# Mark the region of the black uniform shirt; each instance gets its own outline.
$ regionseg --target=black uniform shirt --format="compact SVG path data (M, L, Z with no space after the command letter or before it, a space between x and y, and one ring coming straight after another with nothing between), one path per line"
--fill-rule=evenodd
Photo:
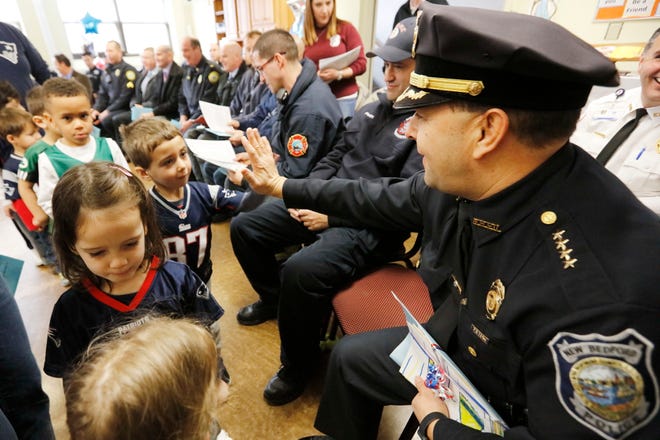
M195 119L202 115L199 103L200 100L217 104L219 98L216 92L217 86L222 72L219 66L215 63L208 60L203 55L197 66L193 66L186 64L182 66L184 71L183 79L179 97L179 114L191 119Z
M367 226L408 230L424 227L424 237L419 272L428 287L437 310L426 327L512 427L504 435L519 438L593 438L595 433L615 439L635 431L631 438L655 438L660 430L660 418L654 417L658 409L658 355L655 345L659 343L660 287L660 220L615 177L577 147L568 144L536 170L516 184L485 200L470 203L474 247L461 294L453 285L447 247L455 231L456 198L425 186L422 172L407 180L386 179L384 187L379 182L338 180L287 180L283 190L288 207L304 207L336 215L352 212ZM436 423L436 435L465 438L486 435L446 418Z
M97 100L94 106L95 109L101 112L105 110L111 111L129 110L130 101L135 92L137 73L135 68L122 60L119 64L108 64L101 77L101 81Z
M295 82L288 96L282 102L278 117L273 126L271 141L273 151L280 155L278 170L283 176L296 178L306 177L320 159L324 157L330 149L339 139L345 128L341 112L336 100L330 89L318 76L314 63L307 59L302 60L302 70Z

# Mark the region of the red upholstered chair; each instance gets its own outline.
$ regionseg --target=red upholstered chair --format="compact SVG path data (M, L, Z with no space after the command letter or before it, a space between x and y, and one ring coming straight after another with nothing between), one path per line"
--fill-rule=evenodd
M433 310L428 289L414 269L411 260L421 246L421 234L418 234L415 243L402 260L407 267L396 264L387 264L357 280L336 295L332 301L334 312L334 323L327 338L335 339L337 323L344 334L348 335L385 328L402 326L406 324L405 317L400 306L391 293L393 291L420 323L424 323L432 316ZM418 426L417 420L413 413L400 436L400 440L408 440L413 438Z
M353 334L385 328L401 326L405 325L405 317L400 306L391 293L394 292L419 322L426 322L433 312L428 290L416 271L396 264L388 264L357 280L333 298L332 303L336 318L344 334Z

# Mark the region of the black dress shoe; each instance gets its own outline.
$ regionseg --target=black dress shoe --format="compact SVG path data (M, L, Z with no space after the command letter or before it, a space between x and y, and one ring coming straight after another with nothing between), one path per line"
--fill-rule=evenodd
M277 317L277 306L266 303L259 299L258 301L240 309L237 315L237 319L240 324L248 326L257 325Z
M264 390L263 394L264 398L269 405L278 406L286 404L298 398L303 394L306 384L306 380L302 378L295 378L291 375L287 373L286 367L281 367L279 371L270 379Z

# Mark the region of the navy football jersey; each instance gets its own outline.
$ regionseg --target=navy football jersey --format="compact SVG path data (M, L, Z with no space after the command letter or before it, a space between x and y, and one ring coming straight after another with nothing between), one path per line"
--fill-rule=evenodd
M167 200L154 188L149 189L154 203L162 236L170 259L187 264L203 281L208 282L212 274L211 251L211 243L212 235L211 228L212 216L222 211L236 211L243 197L243 193L225 189L217 185L210 185L200 182L189 182L184 189L184 198L177 202L171 202Z
M158 257L154 257L148 274L141 288L136 293L124 295L110 295L102 291L87 280L77 284L62 294L55 305L51 317L47 342L44 370L46 374L55 377L61 377L74 365L78 358L86 349L94 337L110 330L124 332L143 322L138 316L151 314L193 318L207 325L211 324L221 317L224 311L211 294L205 283L185 265L171 261L167 261L159 265Z

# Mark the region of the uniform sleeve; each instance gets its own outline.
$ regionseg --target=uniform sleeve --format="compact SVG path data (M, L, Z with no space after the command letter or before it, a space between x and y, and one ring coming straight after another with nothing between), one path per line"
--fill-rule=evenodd
M356 147L353 141L357 140L357 133L359 129L356 122L357 118L353 118L349 123L347 128L338 141L332 148L314 167L309 175L309 178L328 179L335 175L341 166L344 155Z
M420 194L424 187L423 174L419 173L409 179L387 178L372 180L361 179L357 180L335 179L328 180L308 179L288 179L284 184L283 192L286 205L290 208L305 208L331 215L341 217L352 224L384 230L419 231L422 227L422 217L419 202L424 200Z
M303 114L291 121L291 125L287 131L289 135L288 139L283 139L284 145L281 146L282 152L278 165L278 169L283 176L294 178L307 177L318 161L324 157L331 145L336 133L336 127L327 119L314 114Z
M135 83L137 76L137 72L135 68L130 66L124 70L120 79L120 91L118 96L113 101L108 103L106 110L113 111L121 110L129 108L130 102L135 93Z
M239 123L239 128L242 130L249 128L259 127L262 123L277 106L277 101L273 94L269 90L269 95L262 100L254 111L248 114L242 114L236 117L236 119ZM260 129L260 134L264 135L261 131Z
M220 99L218 92L218 87L220 79L222 76L222 74L217 67L213 66L205 73L206 77L202 83L203 89L201 90L199 100L208 102L218 104ZM201 116L201 109L195 114L191 115L191 118L196 118ZM219 78L214 81L211 80L214 78Z
M99 86L97 98L93 108L100 112L104 111L108 107L109 96L107 88L111 85L105 78L109 78L110 73L106 71L102 73L99 79Z
M247 70L245 74L242 76L229 106L230 108L230 114L234 118L240 114L243 107L243 103L246 101L250 90L250 86L253 76L251 70Z

